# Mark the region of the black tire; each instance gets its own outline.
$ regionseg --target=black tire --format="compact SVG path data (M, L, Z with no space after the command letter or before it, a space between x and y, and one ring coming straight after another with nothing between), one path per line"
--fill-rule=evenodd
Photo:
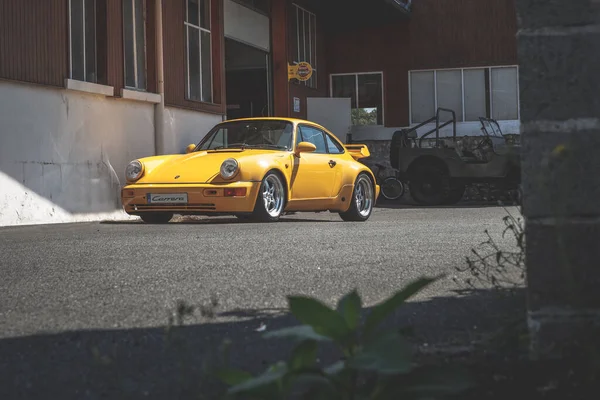
M417 167L411 178L409 186L411 196L418 204L429 206L436 206L445 204L450 194L450 180L447 173L442 169L434 165L422 165Z
M152 213L145 213L140 215L140 217L145 223L150 224L165 224L169 222L173 217L174 213L164 212L154 212Z
M271 171L262 180L255 204L254 210L250 218L259 222L277 222L283 214L284 212L287 200L287 193L285 187L284 181L278 173ZM269 200L269 206L265 200L265 191L272 189L273 200Z
M380 189L380 193L385 199L390 200L396 200L400 198L404 195L405 189L404 185L401 181L394 177L391 176L386 178L381 182Z
M371 216L375 201L375 189L373 183L368 174L361 172L357 177L351 199L350 200L350 208L345 212L340 212L339 214L342 220L349 222L364 222ZM362 210L359 208L358 201L359 196L364 200L360 201Z
M464 194L466 190L466 185L458 183L453 183L448 194L448 196L445 202L446 205L454 205L461 201L464 196Z

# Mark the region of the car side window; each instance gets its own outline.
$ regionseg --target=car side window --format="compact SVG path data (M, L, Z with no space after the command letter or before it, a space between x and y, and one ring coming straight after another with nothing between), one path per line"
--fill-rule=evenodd
M302 136L302 141L308 142L314 144L317 150L312 153L323 154L327 154L327 149L324 134L321 130L314 128L306 126L299 126L299 132Z
M327 147L330 154L340 154L344 153L344 150L338 142L333 140L330 135L326 134L325 135L327 143Z

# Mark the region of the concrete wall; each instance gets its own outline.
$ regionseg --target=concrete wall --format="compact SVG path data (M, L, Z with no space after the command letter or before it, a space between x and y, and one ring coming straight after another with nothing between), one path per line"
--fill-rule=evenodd
M171 108L167 107L165 111L165 124L164 135L165 139L164 148L166 153L183 153L188 145L192 143L198 143L209 131L215 124L222 122L223 118L221 115L203 113L199 112L176 108Z
M44 223L84 221L106 219L125 218L119 200L120 187L124 182L124 170L128 162L136 158L155 154L154 139L154 105L146 102L118 99L76 91L0 81L0 188L0 226ZM215 121L220 121L222 117L193 112L171 109L167 111L166 132L169 141L167 149L172 152L182 152L187 144L198 141Z
M519 31L520 87L522 130L523 212L526 223L526 248L528 299L528 318L531 356L540 359L561 358L561 363L579 376L590 375L582 380L583 387L591 388L600 354L600 297L597 290L600 285L600 182L600 156L600 98L597 91L600 86L600 2L596 0L574 0L567 3L556 0L518 0Z

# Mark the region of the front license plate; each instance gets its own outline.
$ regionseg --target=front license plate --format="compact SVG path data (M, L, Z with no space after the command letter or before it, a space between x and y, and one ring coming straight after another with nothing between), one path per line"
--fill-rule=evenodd
M156 194L149 193L147 196L147 204L188 204L188 193L172 193L174 194L168 193Z

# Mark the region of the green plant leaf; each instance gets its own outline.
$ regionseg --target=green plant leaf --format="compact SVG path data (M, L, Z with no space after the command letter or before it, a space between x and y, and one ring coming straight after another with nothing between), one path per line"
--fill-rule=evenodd
M339 361L327 367L323 370L325 374L330 375L336 375L341 372L345 369L346 365L345 361Z
M346 322L347 326L352 330L356 329L360 320L360 315L362 307L362 301L356 289L353 291L341 298L341 299L338 303L337 310L342 316Z
M285 328L267 333L263 335L263 338L269 339L270 338L289 338L299 340L331 341L331 339L325 336L317 334L311 326L307 325L300 325L302 326L297 326Z
M223 382L230 386L234 386L253 378L253 375L248 372L240 370L228 369L223 369L216 372L217 377Z
M408 372L412 369L411 350L410 344L400 335L394 332L390 332L376 338L364 346L349 362L351 368L362 370L374 371L384 375L391 374L399 374Z
M256 389L259 389L277 382L283 378L288 373L288 369L285 363L280 362L273 365L262 374L260 375L244 381L232 387L228 390L228 394L234 394L250 392Z
M317 342L314 340L306 340L295 347L292 353L290 363L290 369L293 371L297 371L304 368L309 368L313 367L316 363L317 351Z
M388 299L374 307L366 320L364 334L367 337L371 335L376 328L386 317L392 313L408 299L433 282L439 279L439 276L434 278L421 278L407 285L401 290Z
M341 315L316 299L302 296L290 296L288 299L291 313L301 322L311 326L317 334L326 336L334 340L339 341L343 340L350 332L345 320Z

